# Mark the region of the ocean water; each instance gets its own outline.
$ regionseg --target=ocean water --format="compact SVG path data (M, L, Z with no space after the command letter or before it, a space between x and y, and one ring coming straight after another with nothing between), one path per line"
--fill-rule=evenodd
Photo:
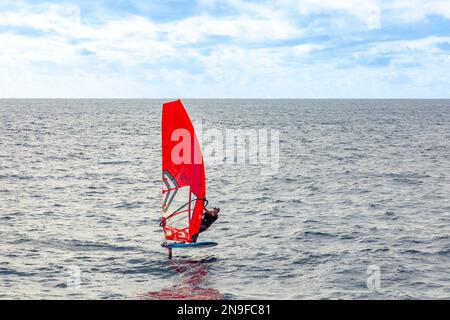
M171 261L160 245L163 240L159 224L161 200L160 135L161 100L0 100L0 299L156 299L179 298L210 299L450 299L450 100L183 100L193 120L203 119L205 127L219 130L269 128L280 131L279 171L272 175L261 175L259 166L216 164L206 165L209 204L222 208L220 218L200 239L218 241L218 247L199 250L178 250Z

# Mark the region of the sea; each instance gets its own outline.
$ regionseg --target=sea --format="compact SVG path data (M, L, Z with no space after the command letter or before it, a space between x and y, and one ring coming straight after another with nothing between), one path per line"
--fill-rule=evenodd
M161 105L173 99L108 100L96 99L1 99L0 107L0 299L387 299L450 299L450 100L333 100L275 99L271 100L233 99L182 99L193 121L202 123L203 130L258 132L271 132L276 166L268 173L258 161L217 161L206 161L207 196L210 207L221 207L219 218L198 240L218 242L213 248L174 249L172 260L161 246L164 239L159 223L161 216Z

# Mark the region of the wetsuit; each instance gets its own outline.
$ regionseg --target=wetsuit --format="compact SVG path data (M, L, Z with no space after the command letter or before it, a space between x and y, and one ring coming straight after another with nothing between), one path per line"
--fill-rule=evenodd
M205 212L205 213L203 217L199 232L192 237L194 243L197 239L199 233L206 231L217 219L218 218L218 214L217 214L214 216L211 215Z

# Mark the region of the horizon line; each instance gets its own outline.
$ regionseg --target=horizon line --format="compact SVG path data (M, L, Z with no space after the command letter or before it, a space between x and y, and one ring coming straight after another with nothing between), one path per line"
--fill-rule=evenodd
M93 98L87 97L0 97L0 100L178 100L176 99L185 100L450 100L450 97L440 97L436 98L416 97L412 98L398 97L349 97L341 98L343 97L323 97L319 98L301 97L275 97L271 98L251 97L244 97L246 98L238 97L234 98L224 97L188 97L182 98L178 97L174 98L162 97L113 97L97 97Z

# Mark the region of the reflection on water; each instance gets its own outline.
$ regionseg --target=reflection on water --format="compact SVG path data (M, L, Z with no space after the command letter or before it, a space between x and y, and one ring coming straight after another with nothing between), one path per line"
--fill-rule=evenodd
M169 268L177 273L179 277L177 277L172 286L155 292L149 292L143 295L143 299L162 300L182 300L186 299L193 300L214 300L225 299L224 294L213 288L208 288L207 278L209 266L218 259L214 258L206 258L208 259L196 260L180 260L176 259L172 260L168 260L168 264Z

